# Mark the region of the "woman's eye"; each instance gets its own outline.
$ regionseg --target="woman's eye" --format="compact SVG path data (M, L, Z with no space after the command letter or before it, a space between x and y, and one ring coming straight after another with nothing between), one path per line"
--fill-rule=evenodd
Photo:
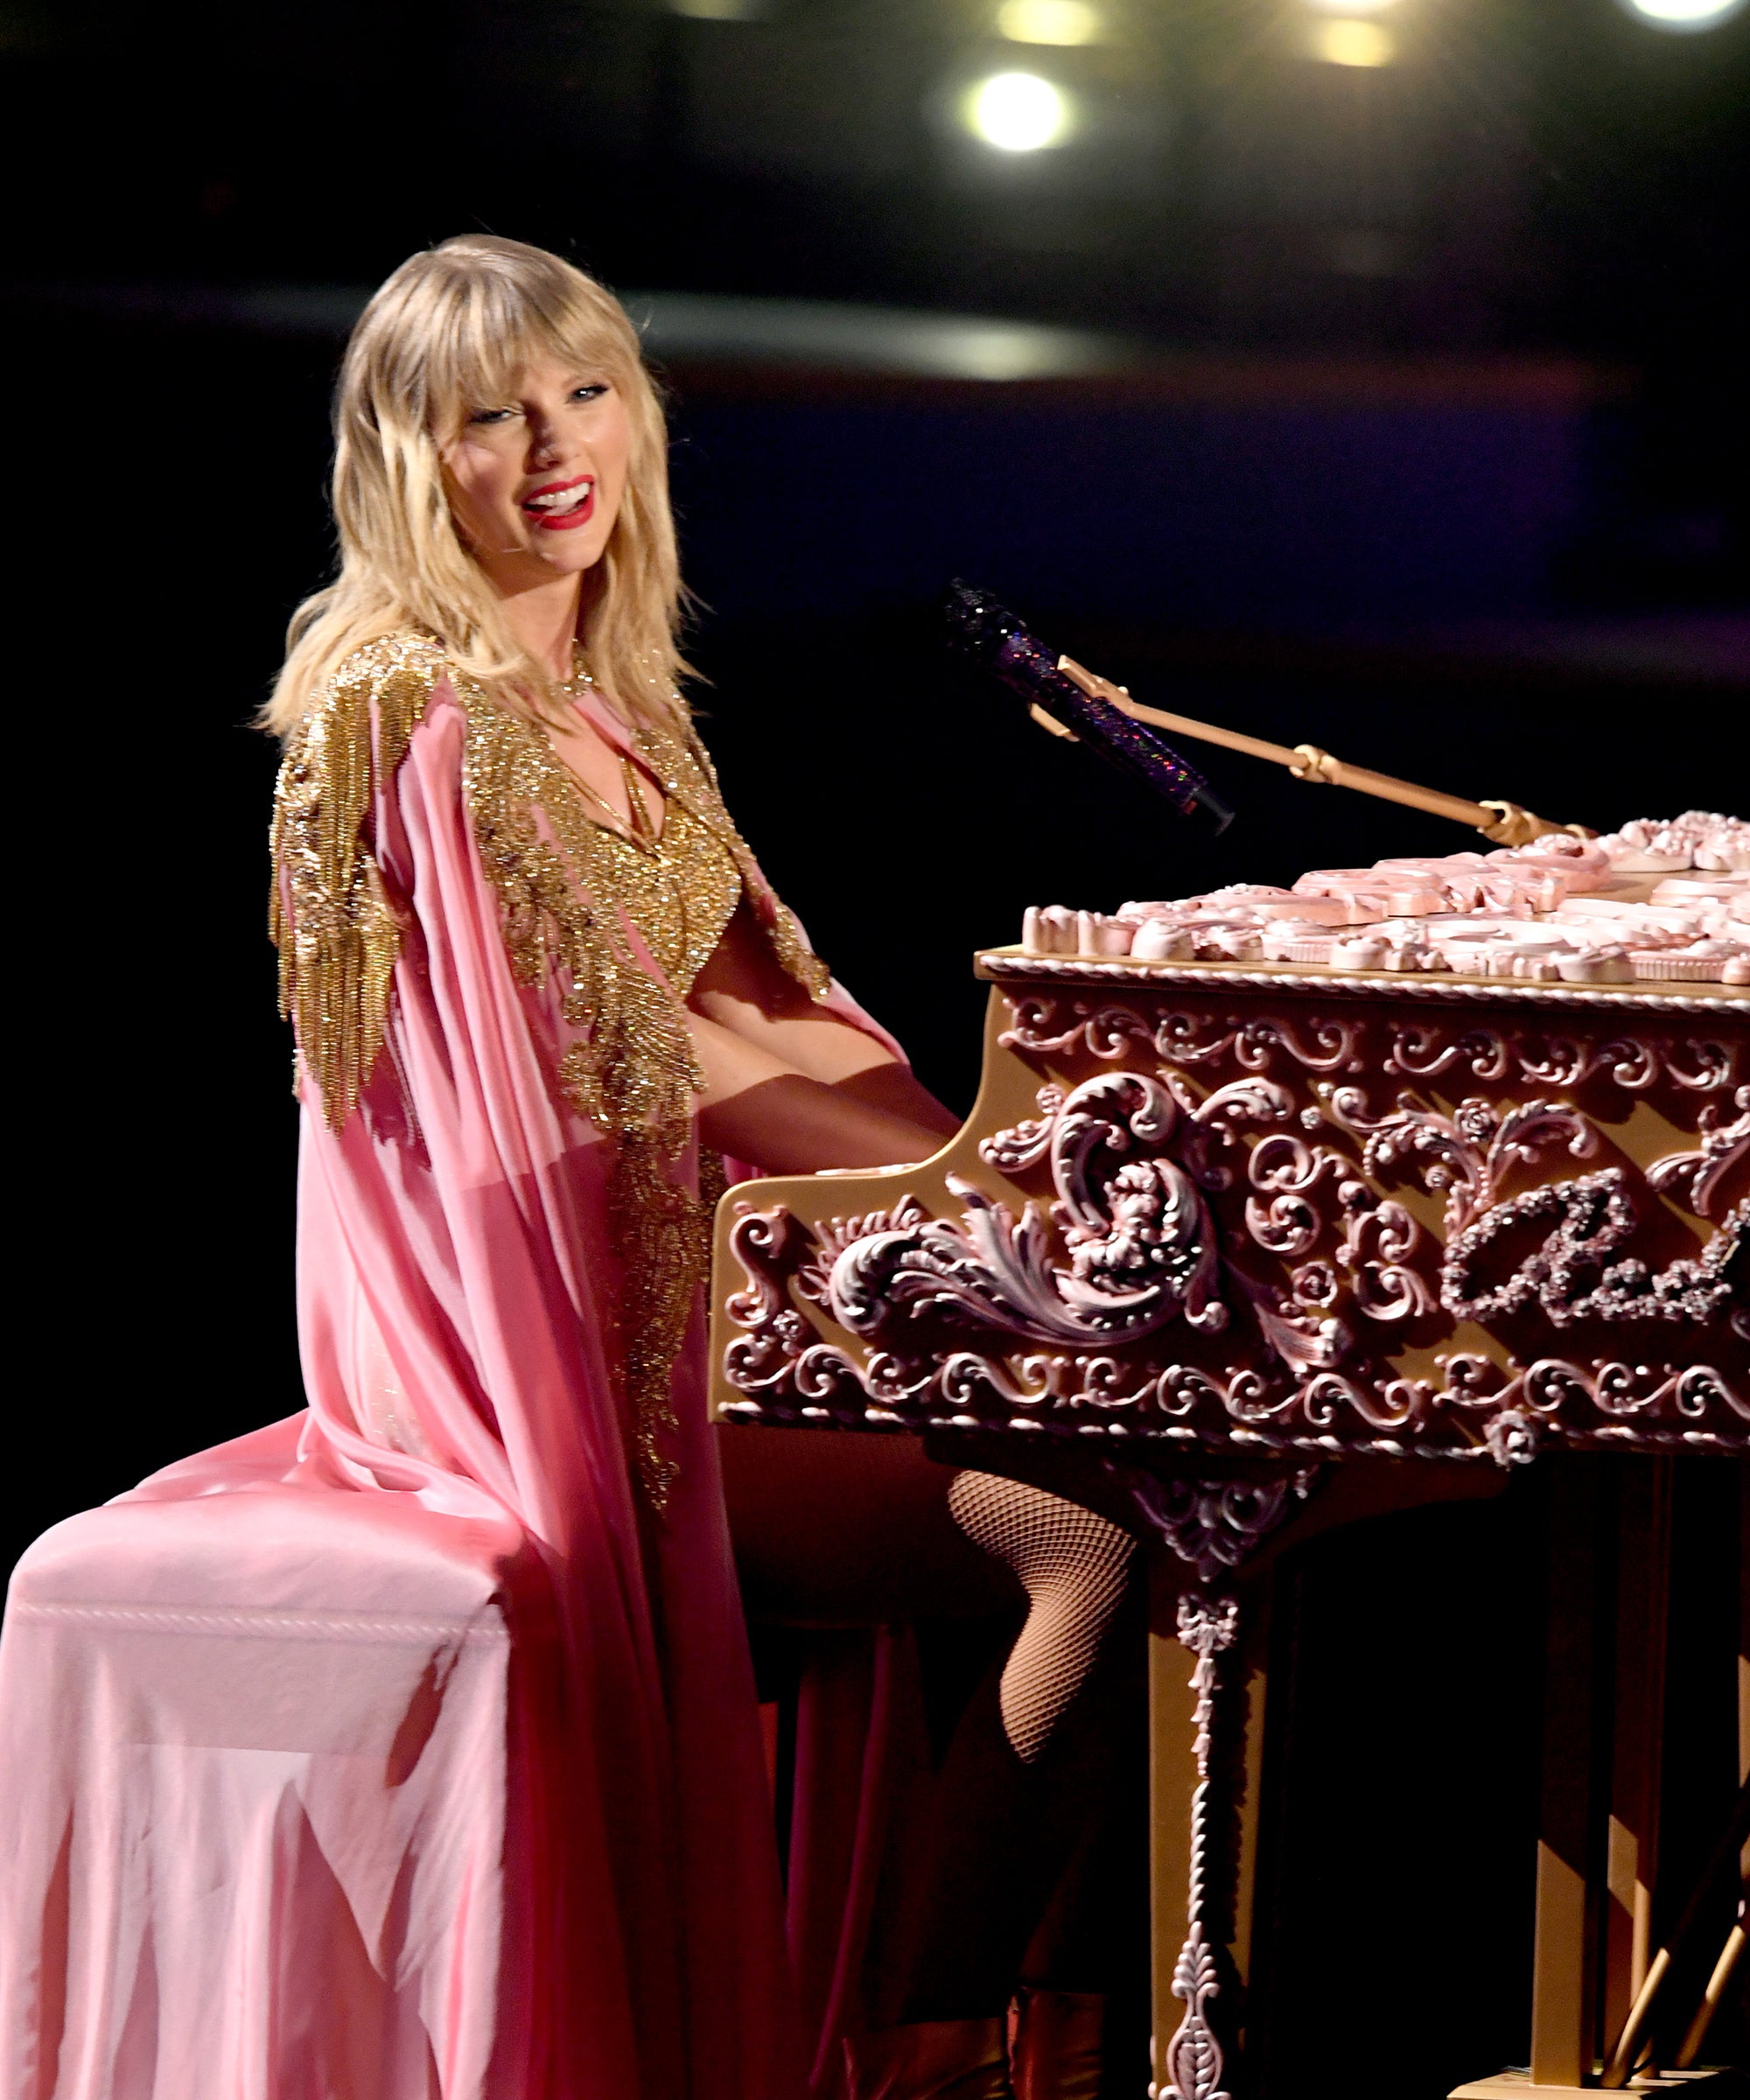
M516 412L508 408L480 409L471 412L468 420L471 424L492 424L508 420Z
M588 402L605 395L610 388L606 382L592 382L574 389L571 396L574 401Z

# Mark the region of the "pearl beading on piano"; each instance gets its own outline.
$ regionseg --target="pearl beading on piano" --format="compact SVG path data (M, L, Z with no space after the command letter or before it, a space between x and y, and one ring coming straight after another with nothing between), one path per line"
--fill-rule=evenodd
M1383 860L1368 868L1312 871L1290 887L1244 884L1179 900L1128 903L1111 915L1053 906L1026 911L1022 947L1027 956L1285 965L1411 975L1435 974L1573 985L1689 982L1750 985L1750 824L1737 817L1694 810L1669 822L1640 820L1598 840L1551 833L1518 848Z

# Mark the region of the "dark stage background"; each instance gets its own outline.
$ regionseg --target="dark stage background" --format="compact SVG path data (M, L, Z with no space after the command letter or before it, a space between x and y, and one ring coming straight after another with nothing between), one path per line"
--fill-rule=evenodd
M1468 843L1448 826L1213 752L1207 770L1241 819L1213 845L945 664L930 606L955 571L1016 600L1062 648L1155 701L1441 787L1590 822L1745 802L1750 574L1743 421L1750 16L1669 35L1607 0L1397 0L1391 62L1354 66L1310 55L1323 17L1297 0L1111 6L1085 45L1004 39L971 1L688 0L681 10L587 0L373 4L9 10L7 341L25 565L13 630L49 646L14 687L20 1094L20 1331L52 1338L14 1385L38 1439L0 1504L4 1550L172 1459L301 1405L291 1306L294 1124L263 921L271 750L247 724L273 677L287 613L327 567L326 403L344 330L361 293L415 245L476 225L559 246L621 287L649 288L650 342L670 384L704 724L744 830L825 954L957 1110L971 1102L983 998L967 967L974 946L1014 939L1028 902L1100 905ZM1536 1471L1494 1501L1410 1514L1318 1541L1283 1571L1284 1679L1262 1966L1274 2011L1251 2091L1328 2089L1336 2029L1364 2018L1374 2069L1341 2075L1356 2100L1420 2100L1524 2054L1545 1480ZM1681 1474L1679 1620L1696 1667L1678 1671L1666 1844L1673 1883L1704 1847L1732 1785L1730 1468ZM1063 147L1004 155L957 128L960 89L998 65L1035 67L1080 115Z

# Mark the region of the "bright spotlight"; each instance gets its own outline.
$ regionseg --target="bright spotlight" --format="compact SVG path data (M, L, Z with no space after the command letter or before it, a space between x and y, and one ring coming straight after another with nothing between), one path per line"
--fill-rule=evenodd
M964 104L964 119L969 128L984 143L1004 152L1025 152L1056 145L1066 136L1070 127L1070 109L1067 99L1056 87L1037 74L1015 70L988 76L971 88Z
M1382 13L1396 4L1396 0L1306 0L1306 4L1320 12L1350 17L1373 16Z
M1747 0L1620 0L1626 11L1653 26L1670 32L1684 32L1701 31L1718 26L1742 10Z
M1314 57L1325 62L1352 67L1378 67L1390 64L1396 56L1396 43L1390 31L1371 21L1354 19L1333 19L1313 26L1310 47Z
M1004 0L997 16L997 29L1002 38L1018 42L1065 46L1089 45L1099 40L1102 25L1098 10L1087 0Z

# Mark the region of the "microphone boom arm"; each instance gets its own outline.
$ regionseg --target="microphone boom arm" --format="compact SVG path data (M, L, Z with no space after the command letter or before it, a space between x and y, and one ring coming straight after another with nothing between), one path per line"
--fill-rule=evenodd
M1564 831L1584 838L1596 836L1583 825L1553 823L1508 801L1472 802L1347 763L1308 743L1289 747L1139 704L1131 698L1127 689L1113 684L1067 656L1060 656L1056 668L1089 696L1102 699L1134 720L1286 766L1296 778L1312 784L1335 784L1473 827L1496 845L1516 846L1546 834ZM1072 737L1074 733L1033 705L1033 718L1057 734Z

